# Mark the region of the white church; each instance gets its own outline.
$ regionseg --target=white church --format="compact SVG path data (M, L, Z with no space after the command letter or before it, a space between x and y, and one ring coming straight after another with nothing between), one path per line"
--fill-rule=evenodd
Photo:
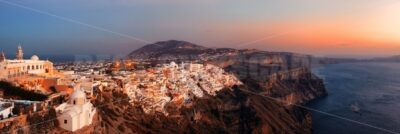
M91 124L93 120L93 118L96 113L96 109L94 108L92 103L91 102L87 100L86 95L83 91L79 89L75 89L75 90L70 97L70 100L67 102L62 104L56 108L58 115L59 126L64 129L73 132Z
M0 79L4 79L21 76L28 74L33 74L40 75L51 74L53 70L53 63L47 60L40 60L38 56L34 55L29 59L23 59L24 56L23 51L21 46L18 46L15 57L17 58L13 59L7 59L5 53L1 51L0 58Z

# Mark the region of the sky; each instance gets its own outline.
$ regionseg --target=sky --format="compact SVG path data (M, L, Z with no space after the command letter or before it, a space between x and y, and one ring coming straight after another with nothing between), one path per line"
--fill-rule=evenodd
M196 0L79 0L9 0L0 2L0 49L10 55L15 53L17 44L21 43L25 53L29 55L36 54L40 55L73 54L126 54L149 43L173 39L186 41L209 47L252 48L268 51L282 51L312 54L318 56L345 57L370 57L396 55L400 54L400 1L396 0Z

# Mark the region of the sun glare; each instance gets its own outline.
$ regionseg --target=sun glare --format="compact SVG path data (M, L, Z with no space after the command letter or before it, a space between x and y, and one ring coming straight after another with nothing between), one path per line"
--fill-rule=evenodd
M397 41L398 43L400 40L400 2L398 2L398 3L387 6L382 9L382 13L379 16L379 21L378 19L379 24L376 28L384 34L384 35L381 36L386 36L388 39Z

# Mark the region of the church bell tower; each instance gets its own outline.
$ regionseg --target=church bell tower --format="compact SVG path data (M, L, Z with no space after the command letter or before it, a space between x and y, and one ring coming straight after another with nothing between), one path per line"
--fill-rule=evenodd
M23 60L23 53L21 45L18 45L18 49L16 53L16 59L19 60Z
M4 62L6 59L4 52L2 51L0 55L0 62Z

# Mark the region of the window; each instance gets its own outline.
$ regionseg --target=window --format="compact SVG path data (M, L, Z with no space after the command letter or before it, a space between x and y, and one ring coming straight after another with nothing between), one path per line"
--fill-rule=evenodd
M64 120L64 124L67 124L67 120Z
M74 99L73 104L75 104L76 103Z

